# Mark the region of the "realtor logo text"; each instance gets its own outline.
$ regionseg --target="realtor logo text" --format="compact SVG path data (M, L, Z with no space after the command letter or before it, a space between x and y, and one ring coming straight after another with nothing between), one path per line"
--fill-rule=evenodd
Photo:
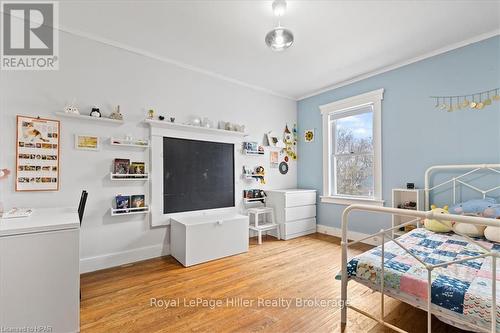
M183 298L170 298L172 299L154 298L150 298L150 306L153 307L165 309L183 307L193 308L197 307L213 309L225 307L243 307L247 308L252 307L282 308L286 309L295 308L322 308L326 307L335 308L341 307L343 301L334 299L324 299L314 298L310 299L302 298L274 298L268 299L259 297L255 299L235 297L231 297L223 299L218 299L196 298L191 299Z
M58 3L54 1L34 2L12 2L6 1L1 3L2 20L1 31L2 40L1 45L1 54L0 69L5 70L58 70Z

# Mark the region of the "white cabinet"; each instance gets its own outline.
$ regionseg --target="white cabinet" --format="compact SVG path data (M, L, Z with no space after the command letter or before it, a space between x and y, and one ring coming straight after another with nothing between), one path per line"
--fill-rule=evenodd
M35 210L31 217L8 220L0 220L0 327L9 328L18 328L25 327L29 329L44 327L53 332L79 332L79 223L76 209L69 210L59 209L41 209Z
M406 209L423 211L424 199L424 190L420 189L392 189L392 207ZM392 228L402 224L415 220L415 217L400 216L392 215ZM392 232L393 236L399 236L409 231L417 226L417 222L413 222L412 224L407 226L396 229Z
M276 220L280 225L281 238L286 240L297 237L316 232L316 190L294 189L286 189L284 190L270 190L266 191L267 198L266 205L274 209Z
M236 214L230 214L226 215L211 215L175 218L171 218L171 255L186 267L216 259L241 253L248 251L249 241L249 225L248 216Z

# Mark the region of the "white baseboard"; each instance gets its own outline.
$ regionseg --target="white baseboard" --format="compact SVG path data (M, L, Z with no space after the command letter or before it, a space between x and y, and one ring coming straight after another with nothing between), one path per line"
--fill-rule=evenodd
M168 245L165 250L163 244L159 244L151 246L145 247L124 251L112 253L99 256L84 258L80 259L80 273L86 273L117 266L162 256L170 254L170 249Z
M340 228L333 227L319 224L317 224L317 232L320 233L338 237L340 238L342 233ZM353 231L348 231L348 238L351 240L355 241L369 236L369 234L362 233ZM380 238L376 236L375 236L362 241L362 243L363 243L376 246L380 245Z

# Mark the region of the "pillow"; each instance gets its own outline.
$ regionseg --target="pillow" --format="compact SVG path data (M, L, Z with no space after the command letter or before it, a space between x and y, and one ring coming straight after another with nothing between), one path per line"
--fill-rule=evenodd
M500 227L497 227L487 226L484 231L484 235L487 240L494 242L500 243Z
M435 219L426 219L425 218L424 223L425 228L431 231L440 233L452 231L452 225L451 221L442 221ZM435 213L442 214L448 214L448 206L444 206L443 208L438 208L434 205L431 206L432 210L431 211Z
M485 226L479 226L471 224L463 223L459 223L457 222L453 224L453 231L457 233L457 234L464 235L471 237L480 237L484 236Z
M452 205L449 209L449 213L452 214L461 215L465 214L470 215L481 215L485 209L497 205L497 201L493 198L487 197L484 199L476 199L470 200Z

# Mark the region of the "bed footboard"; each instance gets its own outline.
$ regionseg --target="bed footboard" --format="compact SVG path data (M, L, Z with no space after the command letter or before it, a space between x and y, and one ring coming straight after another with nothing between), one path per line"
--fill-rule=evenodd
M401 209L368 205L360 205L356 204L347 207L343 212L342 217L342 238L341 243L342 253L341 258L342 262L341 279L341 326L343 331L347 322L347 307L378 322L379 323L398 332L407 332L385 321L384 304L384 243L387 241L392 241L417 260L427 271L428 284L427 293L427 332L431 333L431 317L433 312L432 305L431 289L432 285L432 273L433 269L449 265L456 264L481 258L491 257L492 266L492 275L491 330L479 326L475 327L479 332L496 332L496 310L497 306L496 293L496 260L500 254L491 250L475 240L465 235L460 235L484 250L482 254L457 260L453 260L438 264L434 264L425 263L396 239L392 237L392 231L396 228L409 224L423 221L423 219L435 219L443 221L452 221L477 225L500 227L500 221L488 218L434 213L431 211L416 211ZM348 273L347 269L348 259L348 247L374 236L381 238L381 255L380 298L381 302L380 311L380 316L376 317L359 308L349 305L348 300ZM390 229L383 229L378 232L363 239L349 242L348 237L348 230L349 216L352 211L361 211L402 216L414 217L415 219ZM457 318L446 318L454 321L457 322ZM463 322L463 324L469 326L472 324Z

